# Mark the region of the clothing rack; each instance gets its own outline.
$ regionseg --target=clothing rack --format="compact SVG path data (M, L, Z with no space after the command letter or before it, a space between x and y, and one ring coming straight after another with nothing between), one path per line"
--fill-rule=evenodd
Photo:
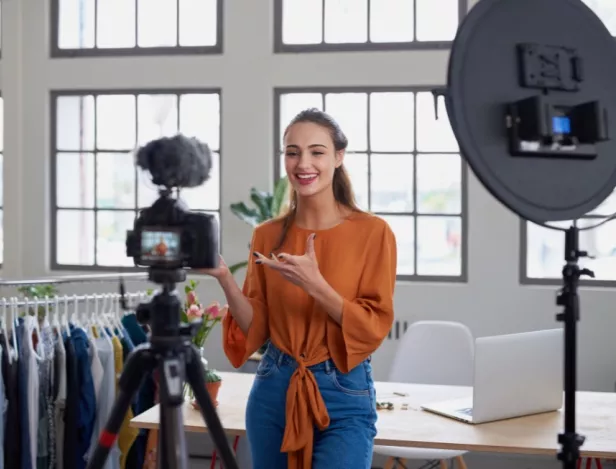
M139 322L134 310L138 303L149 300L151 296L142 285L125 292L123 287L119 292L112 283L108 288L92 288L92 293L70 294L53 293L48 296L35 297L13 292L14 288L7 288L0 295L0 404L4 402L5 418L0 420L0 440L5 454L0 454L0 468L39 467L62 469L84 468L111 414L112 404L118 396L118 378L123 371L124 361L137 346L147 343L149 330ZM132 468L147 469L148 453L150 433L130 427L130 419L155 405L156 387L154 376L144 380L131 403L109 455L110 466L125 469ZM99 282L123 282L147 280L147 273L111 274L70 276L42 279L0 280L0 287L11 287ZM123 296L127 304L119 304Z
M128 273L120 274L114 273L112 274L96 274L90 275L68 276L55 277L44 279L9 280L4 280L0 279L0 287L5 286L28 286L46 284L55 284L84 283L107 282L114 282L122 280L136 281L148 279L148 273Z
M99 301L107 297L116 300L121 296L117 293L104 293L102 294L74 295L56 295L51 297L39 298L31 298L26 301L11 299L12 298L0 298L0 311L4 306L5 301L7 307L16 306L16 307L51 306L59 305L64 306L65 301L69 303L69 305L73 306L77 303L84 303L88 301ZM140 299L143 300L149 296L146 292L138 292L136 293L125 293L125 296L128 301L129 305L132 300ZM94 313L94 308L90 311Z

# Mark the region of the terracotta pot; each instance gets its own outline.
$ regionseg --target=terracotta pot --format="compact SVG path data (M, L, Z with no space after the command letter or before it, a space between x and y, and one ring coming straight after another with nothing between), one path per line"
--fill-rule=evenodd
M216 382L206 382L206 388L215 407L219 406L218 405L217 396L222 383L221 381ZM199 409L197 401L193 399L192 404L193 408Z

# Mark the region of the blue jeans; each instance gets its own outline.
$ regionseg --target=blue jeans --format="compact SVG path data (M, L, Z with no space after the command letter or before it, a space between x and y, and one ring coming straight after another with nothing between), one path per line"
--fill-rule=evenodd
M330 418L330 426L323 431L314 427L313 469L370 469L372 461L373 441L376 434L376 398L369 358L346 374L340 373L331 360L309 367L316 379ZM285 425L286 395L291 376L297 367L295 359L279 350L270 342L256 372L255 380L248 399L246 415L247 434L250 446L254 469L287 469L287 453L282 453L281 448Z

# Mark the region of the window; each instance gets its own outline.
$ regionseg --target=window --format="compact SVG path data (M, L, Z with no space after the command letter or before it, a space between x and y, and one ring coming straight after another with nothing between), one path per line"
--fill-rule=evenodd
M435 118L433 96L427 89L409 88L375 89L287 89L277 90L277 137L276 177L284 176L284 154L281 149L284 130L293 117L301 110L312 107L324 110L337 120L350 141L344 163L350 175L357 200L362 208L373 212L386 219L396 234L398 245L398 274L401 278L435 280L463 281L466 276L466 229L465 225L466 189L465 166L460 158L458 146L448 121L444 103L439 101L439 120Z
M595 12L595 13L604 23L613 36L616 36L616 4L611 0L583 0L584 3Z
M530 222L522 221L522 247L521 252L526 254L523 260L522 283L531 284L553 284L562 282L562 269L565 263L564 256L565 232L545 228ZM579 241L580 249L588 252L594 259L585 258L580 260L580 265L591 269L595 274L594 280L587 277L582 278L584 283L613 285L616 280L616 220L611 220L594 229L580 231ZM616 193L612 193L602 204L579 221L578 226L581 228L594 226L616 212ZM571 226L571 221L552 223L552 225L564 228Z
M3 263L3 251L4 253L3 245L4 239L3 234L3 152L4 150L3 145L4 141L3 136L4 127L3 116L4 116L3 99L4 98L0 97L0 267Z
M456 33L460 20L467 10L467 0L276 0L275 9L275 52L298 51L347 50L381 50L423 48L448 48Z
M203 53L222 53L222 0L52 0L53 9L52 20L52 57L79 56L168 54Z
M220 94L218 90L149 90L145 91L54 92L52 96L52 268L101 269L132 265L132 259L126 257L125 248L126 231L132 228L138 209L149 206L158 196L157 189L151 182L148 174L134 166L134 149L153 139L182 132L208 143L213 153L213 162L210 179L200 187L182 190L182 197L192 210L212 213L219 218L220 204Z

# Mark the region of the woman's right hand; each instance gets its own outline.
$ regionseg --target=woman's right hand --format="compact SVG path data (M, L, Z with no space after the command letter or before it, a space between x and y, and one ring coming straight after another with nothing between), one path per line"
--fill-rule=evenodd
M209 269L195 269L196 272L200 274L212 276L213 277L220 281L231 274L229 269L222 256L219 256L219 263L218 267L213 268Z

